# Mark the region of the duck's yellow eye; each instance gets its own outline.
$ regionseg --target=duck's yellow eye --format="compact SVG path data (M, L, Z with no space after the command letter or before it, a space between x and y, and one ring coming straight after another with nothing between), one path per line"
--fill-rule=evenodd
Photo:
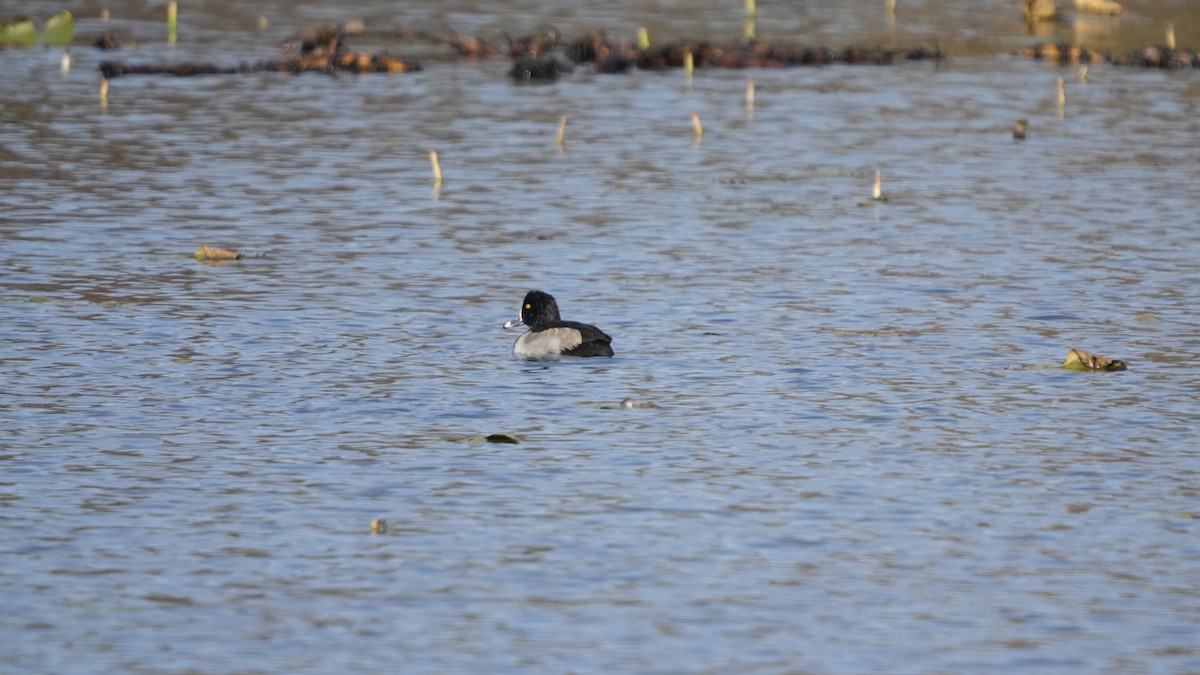
M531 304L527 303L524 306L525 309L531 309Z

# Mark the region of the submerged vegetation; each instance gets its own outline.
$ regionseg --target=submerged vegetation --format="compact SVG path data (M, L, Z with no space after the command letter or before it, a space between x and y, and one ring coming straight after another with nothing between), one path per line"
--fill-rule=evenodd
M278 43L284 54L280 58L228 65L201 62L133 64L122 61L103 61L98 68L104 77L158 74L185 76L272 72L408 73L421 70L421 64L414 58L348 48L351 38L446 47L461 58L489 58L505 55L513 62L508 75L518 80L553 80L582 66L598 73L624 73L633 70L686 69L690 78L694 68L744 69L842 64L863 65L892 65L912 61L940 61L948 56L940 47L915 46L906 48L800 46L763 42L755 39L755 14L749 2L746 27L739 39L726 43L682 38L654 45L644 27L630 40L611 40L604 31L594 30L573 39L564 39L557 30L546 28L535 34L517 38L469 36L452 31L437 32L416 28L374 28L362 20L312 26ZM1200 52L1175 46L1173 29L1168 25L1165 43L1116 54L1062 42L1037 44L1016 52L1023 57L1070 65L1105 63L1156 68L1200 68ZM40 33L34 20L23 15L0 23L0 47L71 46L76 38L72 13L64 11L48 19ZM109 32L87 38L86 43L105 51L120 49L120 42ZM179 21L172 1L167 10L168 42L174 43ZM260 29L267 22L260 17Z
M554 30L503 42L451 33L433 33L417 30L368 31L360 21L346 24L313 26L279 43L285 54L283 58L222 67L211 63L145 64L105 61L100 64L100 71L107 78L138 74L166 74L180 76L266 72L375 72L406 73L422 69L417 59L348 49L350 37L389 38L447 46L462 58L486 58L506 54L514 63L508 74L518 80L551 80L585 66L598 73L624 73L635 69L706 68L781 68L790 66L844 64L890 65L908 61L945 59L945 54L940 48L916 47L904 49L864 48L802 48L762 43L749 39L727 45L684 39L652 47L641 31L637 41L613 42L601 31L594 31L574 40L563 41Z
M1063 65L1076 65L1109 63L1113 65L1176 69L1200 67L1200 53L1193 49L1179 48L1169 44L1156 46L1150 46L1120 54L1107 53L1065 43L1041 43L1020 51L1019 54L1028 58L1057 62Z

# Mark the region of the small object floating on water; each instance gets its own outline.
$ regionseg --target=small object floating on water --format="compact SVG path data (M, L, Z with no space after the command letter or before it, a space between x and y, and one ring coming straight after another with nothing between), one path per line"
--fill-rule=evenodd
M388 523L386 519L378 518L371 521L370 526L371 534L385 534L388 530Z
M1058 14L1056 6L1053 0L1022 0L1022 12L1027 23L1031 25L1043 21L1052 21L1058 19Z
M1090 50L1083 47L1069 45L1065 42L1058 43L1040 43L1030 48L1020 51L1019 54L1027 58L1057 62L1061 64L1090 63L1101 63L1112 58L1101 52Z
M871 198L866 200L859 200L855 203L860 207L871 207L880 204L884 204L890 202L889 197L882 192L882 179L880 170L876 170L872 191Z
M1012 134L1014 139L1021 140L1026 139L1028 130L1028 119L1020 119L1013 125Z
M1126 10L1121 4L1113 0L1075 0L1075 8L1078 13L1114 16L1124 14Z
M68 11L64 10L47 20L41 35L41 45L49 47L63 47L68 49L74 43L75 27L73 15Z
M573 72L574 68L572 64L555 53L544 54L536 53L524 55L516 59L509 74L513 79L529 81L536 80L551 81L555 80L562 74Z
M373 73L410 73L421 69L420 63L414 60L383 54L344 50L324 49L290 56L283 59L242 63L237 66L220 66L210 63L138 64L116 61L102 61L97 68L106 77L111 78L127 75L171 75L181 77L207 75L224 75L281 72L291 73L312 72L327 74L342 71L358 74Z
M200 246L195 252L194 257L198 260L210 260L214 261L239 260L243 258L243 254L233 251L206 246Z
M657 409L661 407L653 402L635 400L631 397L628 397L616 403L608 402L593 404L586 406L602 410L639 409Z
M628 397L621 401L621 408L634 409L644 409L659 408L659 406L651 402L638 401L632 398Z
M112 51L120 48L120 43L111 33L105 32L98 37L92 44L93 47L102 51Z
M1083 350L1072 348L1069 352L1063 364L1064 369L1083 372L1090 371L1097 371L1114 372L1127 370L1127 365L1122 361L1099 355L1093 354Z
M493 433L493 434L451 438L447 439L451 442L461 443L465 443L469 445L476 446L488 443L511 444L519 444L521 441L517 436L505 433Z
M0 47L12 47L31 48L37 45L38 39L38 34L35 22L30 18L23 16L18 16L0 22Z
M1113 65L1153 68L1180 69L1200 67L1200 54L1191 49L1179 48L1172 49L1161 46L1150 46L1120 54L1112 54L1062 43L1042 43L1017 53L1028 58L1052 61L1063 65L1072 64L1095 64L1107 62Z
M505 433L496 433L485 436L484 440L489 443L512 444L519 444L520 440L515 436Z
M703 134L703 130L698 112L692 110L691 117L695 135L698 138L702 137Z

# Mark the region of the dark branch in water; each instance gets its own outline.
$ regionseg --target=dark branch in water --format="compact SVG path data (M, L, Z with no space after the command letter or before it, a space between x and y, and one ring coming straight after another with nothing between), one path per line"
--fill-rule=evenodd
M938 48L891 49L873 48L800 48L749 41L723 46L704 41L680 40L658 47L643 49L629 43L611 43L602 32L594 32L571 42L559 42L554 34L514 41L509 53L515 62L510 75L519 79L552 78L563 72L570 72L570 64L590 65L597 73L624 73L635 67L646 71L685 67L687 55L691 55L695 68L781 68L806 65L854 64L875 65L891 65L912 60L942 60L946 55Z

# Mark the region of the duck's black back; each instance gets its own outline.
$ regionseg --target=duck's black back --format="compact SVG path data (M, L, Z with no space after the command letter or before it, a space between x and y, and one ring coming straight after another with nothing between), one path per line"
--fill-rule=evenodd
M614 352L611 345L612 338L595 326L573 321L555 321L552 327L561 327L574 329L580 332L581 340L579 345L569 350L562 352L566 355L582 357L599 356L613 356Z

